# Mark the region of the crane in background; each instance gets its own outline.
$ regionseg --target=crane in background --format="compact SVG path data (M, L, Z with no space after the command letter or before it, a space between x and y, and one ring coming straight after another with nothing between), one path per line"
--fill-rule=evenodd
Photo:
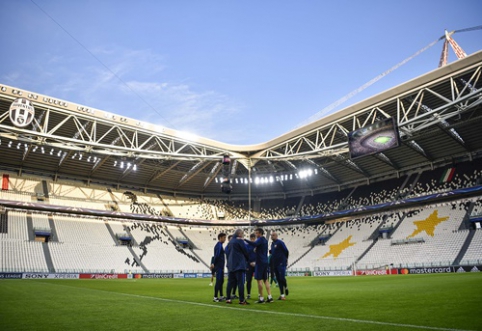
M398 63L392 67L351 92L340 99L334 102L312 116L306 121L297 126L299 127L317 120L330 113L339 106L354 96L397 69L436 44L443 39L444 43L439 63L439 67L446 66L448 59L448 45L450 44L458 59L465 58L467 55L464 50L460 47L452 37L452 34L477 30L482 30L482 25L474 27L456 30L449 32L446 29L444 34L439 38L418 51L409 57Z
M439 41L444 39L444 43L439 63L439 67L445 66L448 61L448 47L449 43L452 48L458 59L466 58L467 54L465 52L452 37L454 33L471 31L476 30L482 29L482 26L478 26L459 30L456 30L449 32L445 29L445 34L437 40Z

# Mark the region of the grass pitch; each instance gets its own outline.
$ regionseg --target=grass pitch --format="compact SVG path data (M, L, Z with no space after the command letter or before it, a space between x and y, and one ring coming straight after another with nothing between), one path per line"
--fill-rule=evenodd
M208 286L209 279L148 279L126 280L0 280L0 330L233 330L437 330L482 330L482 273L459 274L338 277L288 277L290 292L287 301L276 301L272 304L257 305L251 300L252 305L242 306L236 304L212 303L213 287ZM279 296L278 288L272 288L275 299ZM258 292L255 288L252 293L255 298Z

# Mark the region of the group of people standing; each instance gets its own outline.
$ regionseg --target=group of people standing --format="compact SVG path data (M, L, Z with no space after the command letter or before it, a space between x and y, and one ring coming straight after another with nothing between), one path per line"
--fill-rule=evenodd
M245 300L251 298L251 291L253 275L257 282L258 288L258 299L255 303L263 304L273 302L269 280L270 266L278 281L280 292L279 300L286 300L286 297L289 293L286 278L286 269L289 255L289 251L283 241L279 239L276 232L271 232L271 250L269 250L268 240L264 237L264 230L258 227L250 236L250 240L244 239L244 231L238 228L231 237L230 235L225 249L223 245L226 241L226 234L221 232L218 236L218 241L214 248L214 255L211 262L211 269L216 278L214 290L214 302L219 302L224 301L229 304L233 301L232 293L234 289L238 289L239 299L239 304L244 305L249 303ZM224 272L225 265L228 270L228 279L226 291L226 297L223 296ZM270 262L268 262L268 253L271 253L271 257ZM267 298L264 297L263 288L266 290ZM245 298L245 285L246 283L247 295Z

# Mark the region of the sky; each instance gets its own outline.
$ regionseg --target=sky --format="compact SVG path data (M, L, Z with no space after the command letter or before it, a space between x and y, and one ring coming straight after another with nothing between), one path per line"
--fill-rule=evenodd
M482 0L394 1L302 1L273 0L165 1L84 0L74 1L50 0L0 0L0 83L193 134L231 144L246 145L266 142L323 115L323 109L442 36L445 29L450 31L482 25ZM437 68L442 46L440 42L334 110L339 110L424 74ZM482 49L482 29L454 34L453 37L468 55ZM450 50L449 61L457 60L455 54Z

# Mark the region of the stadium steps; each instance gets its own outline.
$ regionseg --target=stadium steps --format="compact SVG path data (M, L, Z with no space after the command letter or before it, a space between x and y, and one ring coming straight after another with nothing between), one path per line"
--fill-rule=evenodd
M173 214L169 207L164 200L160 194L157 194L157 196L162 203L162 204L166 209L168 215L164 215L167 216L173 216Z
M298 204L295 214L296 215L300 215L300 212L304 202L305 198L305 196L302 196L299 203Z
M27 225L28 239L30 241L34 241L35 239L34 231L33 226L33 222L32 215L29 211L26 216L27 221Z
M404 212L402 216L399 216L399 220L400 219L394 227L392 231L390 232L388 237L390 238L395 233L398 228L402 223L405 218L406 218L407 215L408 214Z
M457 256L453 262L452 265L459 265L467 251L471 243L473 238L475 235L476 231L472 230L469 230L469 233Z
M8 234L8 219L6 213L0 213L0 233Z
M338 210L343 210L347 208L348 207L348 203L347 202L349 199L357 189L360 186L355 186L350 192L349 194L340 200L340 204L339 205Z
M473 239L475 235L475 231L471 230L470 229L470 216L475 206L474 202L470 202L463 220L458 230L460 231L469 230L469 233L465 241L456 257L453 262L453 265L459 265L466 253L471 244Z
M176 242L176 239L169 230L167 226L164 229L171 240L170 241L174 243Z
M311 241L309 245L313 247L319 244L319 237L324 234L328 231L328 228L325 228L324 230L316 234L315 238ZM331 235L330 236L331 238Z
M421 172L417 173L415 178L411 184L410 183L408 194L412 194L413 192L413 188L414 190L415 186L417 183L421 175Z
M104 223L115 244L117 247L119 244L119 243L109 223L107 222L109 221L104 221Z
M410 176L411 175L408 175L400 187L400 190L406 189L405 188L409 180Z
M286 268L288 269L292 267L298 262L306 256L310 251L314 249L315 246L312 246L297 259Z
M371 234L368 238L372 240L375 240L379 235L379 231L387 221L388 217L389 217L388 215L384 215L382 221ZM373 246L372 244L370 247ZM366 252L363 254L364 255ZM361 260L361 257L360 258Z
M145 265L144 265L139 257L135 252L131 246L129 244L127 247L130 252L132 255L134 259L141 268L147 273L149 273L149 271Z
M48 218L49 226L51 230L50 238L49 241L52 242L59 242L59 240L56 229L55 222L54 222L52 214L48 214Z
M127 225L123 225L124 231L132 238L131 241L131 246L138 246L138 244L131 232Z
M471 229L471 226L470 217L475 207L475 205L473 202L469 202L469 205L467 209L467 212L458 230L467 230Z
M186 255L192 259L197 259L197 262L200 263L204 264L205 266L209 268L209 265L197 255L194 251L195 250L188 249L187 252L182 248L178 247L176 238L173 235L168 229L167 225L164 229L165 230L169 237L169 242L170 242L175 246L179 253ZM187 241L190 241L188 237L185 238L189 240Z
M356 258L355 263L355 264L362 260L364 256L368 253L377 242L377 240L372 240L372 242L362 254ZM352 268L352 264L349 268L350 269Z
M199 249L195 244L183 230L182 227L179 227L179 230L182 235L187 239L190 246L191 247L194 249Z
M50 273L56 273L55 268L53 264L52 258L49 247L48 243L44 242L45 243L42 243L43 252L44 252L45 259L48 269Z
M198 260L199 261L203 264L209 269L210 267L211 266L207 264L194 250L189 250L189 252L195 256Z

